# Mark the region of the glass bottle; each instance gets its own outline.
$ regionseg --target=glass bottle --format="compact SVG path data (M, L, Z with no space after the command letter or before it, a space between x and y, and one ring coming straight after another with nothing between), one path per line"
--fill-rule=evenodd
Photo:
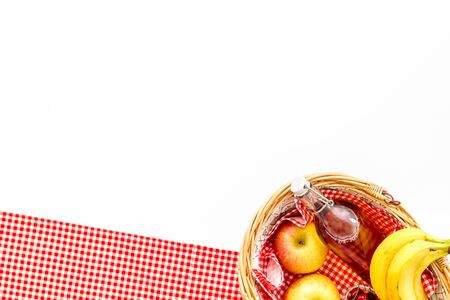
M320 191L304 178L300 178L292 183L291 188L295 198L311 212L314 214L314 222L318 232L321 237L328 245L330 249L347 263L365 280L370 283L370 263L374 252L383 239L382 235L360 208L353 204L348 202L339 200L333 201L328 199L321 194Z

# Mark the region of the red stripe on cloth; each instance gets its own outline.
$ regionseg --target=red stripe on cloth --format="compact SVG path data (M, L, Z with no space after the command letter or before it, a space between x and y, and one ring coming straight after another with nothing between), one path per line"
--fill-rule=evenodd
M204 299L219 300L240 299L237 270L237 252L175 242L60 222L2 212L0 216L0 299L5 300L107 300L150 299Z

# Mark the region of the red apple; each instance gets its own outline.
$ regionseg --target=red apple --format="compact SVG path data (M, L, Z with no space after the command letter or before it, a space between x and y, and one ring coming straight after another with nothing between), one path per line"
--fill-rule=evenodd
M285 300L296 300L300 299L305 300L340 300L340 295L336 287L332 281L327 277L323 275L319 274L311 274L302 277L294 281L288 288L285 294Z
M328 252L328 247L318 235L314 224L312 222L303 228L297 226L290 222L284 222L275 234L273 247L276 255L283 268L292 273L297 274L302 274L315 272L321 267L324 262Z

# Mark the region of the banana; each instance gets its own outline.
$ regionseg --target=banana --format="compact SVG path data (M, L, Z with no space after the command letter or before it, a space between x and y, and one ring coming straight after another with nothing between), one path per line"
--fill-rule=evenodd
M436 238L429 235L419 228L413 227L408 227L395 232L384 239L382 243L378 246L372 257L370 268L370 277L372 286L380 300L387 300L386 285L386 277L389 266L395 254L405 245L415 240L426 240L441 243L446 243L449 241Z
M416 240L402 247L395 255L390 264L389 267L386 278L387 295L389 300L401 300L399 293L399 282L401 277L401 273L404 268L408 268L410 264L416 265L420 264L416 260L421 257L423 251L427 251L429 252L433 250L442 250L447 249L448 252L449 244L436 243L422 240Z
M424 249L416 254L410 263L409 263L402 269L399 282L398 283L398 291L400 299L419 300L427 300L427 297L424 298L424 292L416 296L414 286L415 279L414 281L415 272L419 267L421 260L423 260L429 255L430 251L429 249Z
M413 227L408 227L395 232L384 239L377 248L372 257L370 267L370 278L372 286L375 292L380 299L381 300L387 300L386 283L386 279L389 266L396 253L405 245L416 240L425 240L442 243L446 241L439 239L430 236L419 228Z
M448 252L444 250L437 250L425 249L418 252L404 267L401 272L400 279L398 285L398 292L400 299L405 300L409 300L413 299L418 300L429 300L423 288L421 280L421 276L423 272L432 262L441 257L447 255Z
M423 287L423 285L421 279L422 274L429 265L436 260L447 255L448 255L448 250L437 250L439 251L434 251L428 254L415 271L414 276L414 280L413 284L415 294L418 299L420 299L421 295L424 300L428 300L428 298ZM407 298L403 298L401 299L405 299Z

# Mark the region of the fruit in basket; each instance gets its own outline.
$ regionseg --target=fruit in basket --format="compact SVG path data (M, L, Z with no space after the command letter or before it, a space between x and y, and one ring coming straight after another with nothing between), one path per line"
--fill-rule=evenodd
M409 267L409 265L415 265L414 271L418 268L418 264L424 260L424 256L440 250L448 250L448 246L442 244L430 242L422 240L416 240L402 247L394 257L389 267L386 279L387 281L387 294L390 299L395 299L400 300L401 296L399 286L401 276L404 269Z
M302 274L315 272L321 267L325 260L328 252L328 247L319 236L316 230L314 223L310 223L303 228L297 226L290 222L284 222L275 234L273 245L275 253L281 265L288 271L295 274Z
M294 300L298 299L309 300L340 300L340 295L336 287L332 281L327 277L323 275L319 274L311 274L302 277L294 281L288 288L285 294L285 300Z
M450 240L444 240L432 237L419 228L410 227L395 232L387 237L383 241L377 248L372 258L370 266L370 277L372 286L380 300L403 299L411 300L418 299L427 299L420 279L423 271L435 260L447 254L450 246Z
M399 280L398 287L398 292L402 300L403 299L413 299L428 300L428 298L423 287L421 279L421 275L430 264L437 259L447 255L447 251L443 250L431 251L427 250L425 251L421 251L418 256L414 258L412 262L405 266L401 272L401 276Z

